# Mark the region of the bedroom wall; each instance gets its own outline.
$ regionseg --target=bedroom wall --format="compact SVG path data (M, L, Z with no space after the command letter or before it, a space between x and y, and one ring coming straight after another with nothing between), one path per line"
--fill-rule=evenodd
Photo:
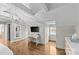
M77 23L75 29L75 31L78 35L79 37L79 4L77 4Z

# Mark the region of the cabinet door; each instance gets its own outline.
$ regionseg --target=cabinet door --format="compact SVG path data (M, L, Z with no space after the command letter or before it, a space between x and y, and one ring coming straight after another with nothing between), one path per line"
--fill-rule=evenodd
M66 40L65 43L65 49L66 55L72 55L72 52Z

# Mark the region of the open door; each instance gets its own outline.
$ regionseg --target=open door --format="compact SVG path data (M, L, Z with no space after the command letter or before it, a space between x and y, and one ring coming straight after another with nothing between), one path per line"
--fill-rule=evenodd
M10 42L10 24L6 24L8 25L7 28L8 28L7 33L7 38Z

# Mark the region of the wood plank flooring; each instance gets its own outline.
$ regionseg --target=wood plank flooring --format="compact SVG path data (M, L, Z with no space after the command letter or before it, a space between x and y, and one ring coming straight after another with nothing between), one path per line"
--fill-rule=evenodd
M0 43L1 43L7 46L13 51L14 55L65 55L65 53L64 49L57 49L56 47L56 43L54 42L47 42L49 43L45 45L39 44L36 46L36 44L27 40L27 39L15 42L11 42L3 39L0 39Z

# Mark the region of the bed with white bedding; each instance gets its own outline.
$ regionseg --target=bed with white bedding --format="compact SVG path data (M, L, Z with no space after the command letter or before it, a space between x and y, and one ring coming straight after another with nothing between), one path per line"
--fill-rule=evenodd
M7 46L6 46L0 43L0 55L13 55L12 49L11 51Z

